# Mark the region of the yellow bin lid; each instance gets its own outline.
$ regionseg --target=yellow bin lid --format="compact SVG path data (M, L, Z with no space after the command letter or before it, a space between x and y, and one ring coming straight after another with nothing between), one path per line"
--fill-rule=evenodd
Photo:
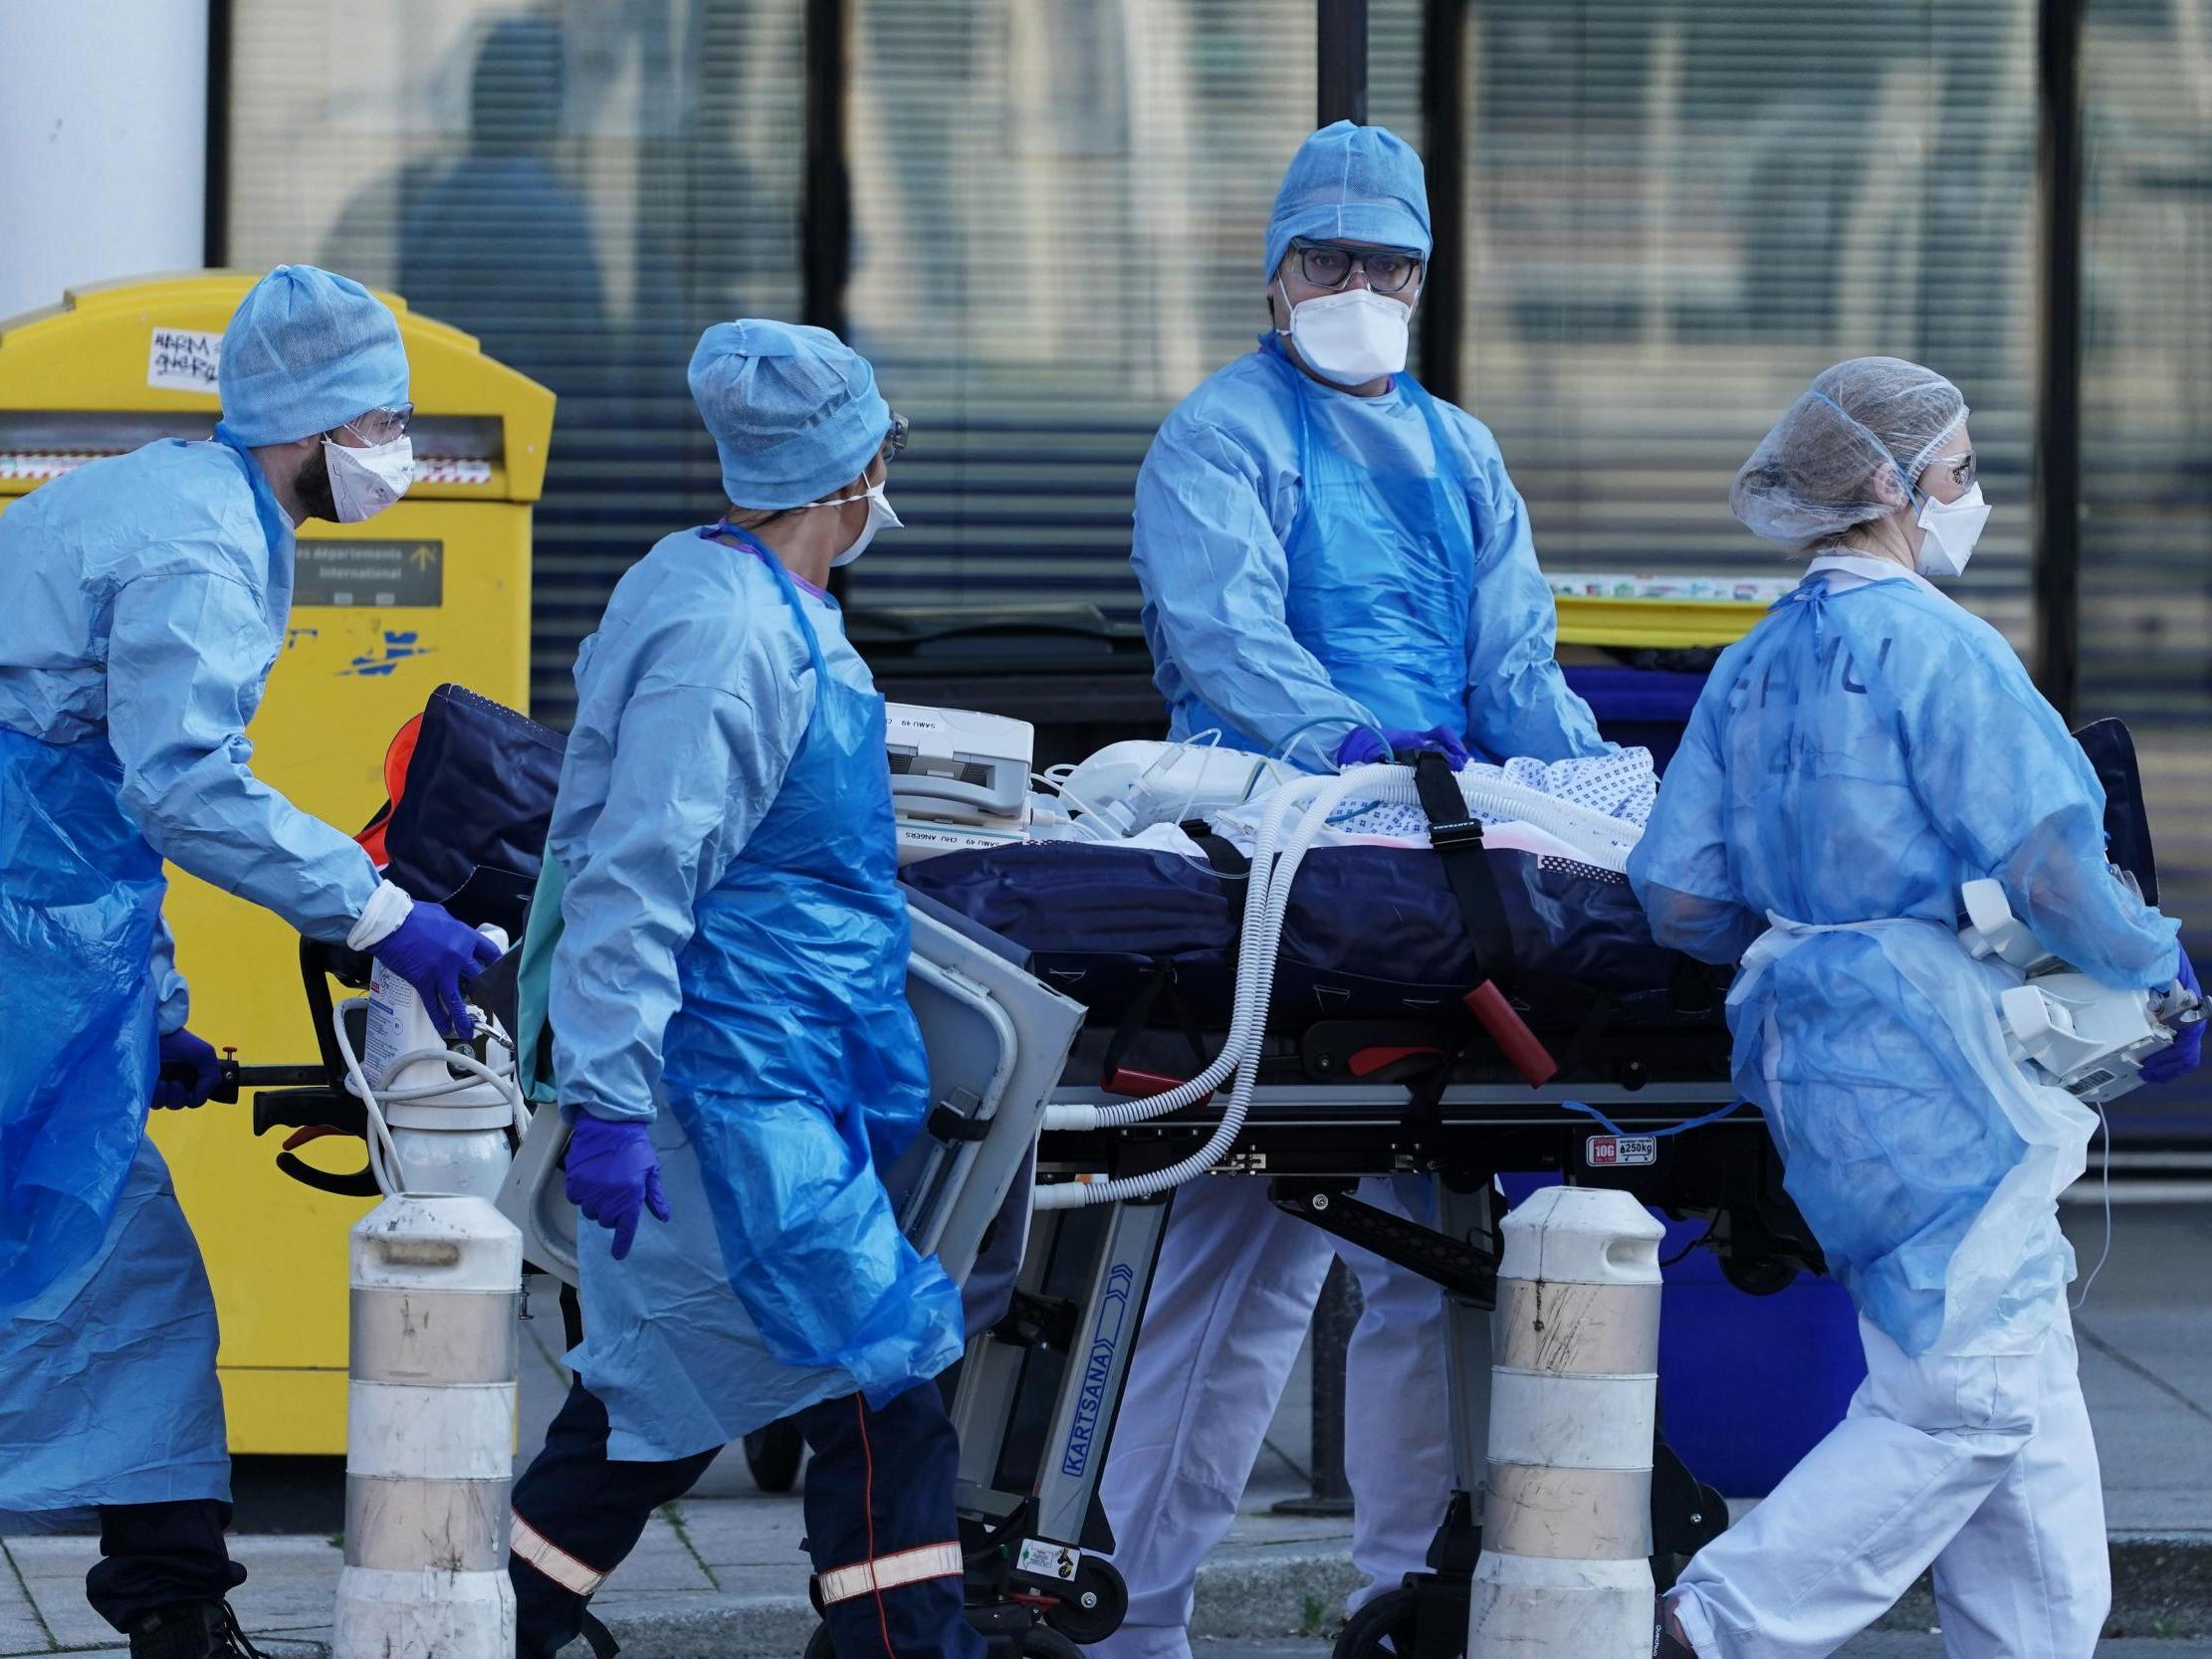
M259 272L203 271L120 281L69 290L60 304L0 322L0 496L20 495L75 465L163 436L205 436L220 413L213 375L222 330ZM410 392L416 411L417 478L410 497L530 502L541 495L555 398L550 390L483 353L474 336L411 311L402 297L378 291L397 317L410 366Z

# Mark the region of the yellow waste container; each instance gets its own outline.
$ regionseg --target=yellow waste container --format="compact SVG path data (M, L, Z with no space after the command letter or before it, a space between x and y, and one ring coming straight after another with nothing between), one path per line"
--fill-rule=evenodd
M527 706L533 504L541 493L554 400L552 392L484 355L472 336L411 312L390 294L410 362L416 480L406 499L366 523L302 525L291 627L252 729L254 771L304 809L351 832L384 800L380 763L389 738L443 681L458 681L517 709ZM155 1116L153 1127L207 1260L223 1331L220 1363L234 1452L328 1454L344 1451L348 1227L370 1205L310 1190L274 1169L275 1142L251 1139L249 1103ZM58 307L0 322L0 508L72 467L163 437L208 437L219 411L214 373L221 333L254 275L205 271L71 291ZM276 917L171 868L166 912L192 992L192 1028L250 1064L312 1063L318 1054L299 977L297 936Z

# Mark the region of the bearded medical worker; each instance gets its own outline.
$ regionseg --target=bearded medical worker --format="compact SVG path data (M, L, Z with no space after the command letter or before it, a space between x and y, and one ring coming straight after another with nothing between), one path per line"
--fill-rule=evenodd
M1870 1373L1844 1420L1749 1517L1694 1556L1662 1611L1658 1651L1674 1659L1815 1659L1847 1643L1932 1566L1946 1652L1958 1659L2089 1659L2109 1605L2107 1550L2096 1449L2079 1382L2066 1293L2076 1262L2057 1220L2056 1196L2083 1171L2094 1113L2009 1061L1995 1001L2007 970L1973 961L1955 937L1964 882L1993 878L2045 947L2113 988L2196 986L2173 922L2147 906L2106 864L2102 791L2087 759L2001 636L1932 585L1963 570L1987 518L1962 394L1928 368L1871 356L1826 370L1781 418L1736 477L1730 505L1749 528L1810 557L1806 578L1714 667L1627 872L1661 941L1713 962L1743 962L1728 1002L1737 1088L1762 1107L1786 1167L1785 1183L1858 1309ZM2201 1024L2144 1070L2164 1082L2198 1064Z
M42 487L0 517L0 1514L98 1511L103 1558L87 1576L90 1603L128 1638L133 1659L198 1659L242 1651L224 1598L246 1575L224 1550L230 1491L214 1306L196 1245L145 1126L148 1107L198 1107L218 1080L215 1050L187 1028L188 997L161 915L164 860L275 912L307 935L372 950L414 983L450 1029L465 1018L459 986L495 952L444 911L380 882L368 856L343 832L303 813L252 773L246 730L287 634L297 526L310 518L360 522L400 497L410 481L408 366L392 312L355 283L309 266L279 267L250 290L227 326L218 367L223 418L212 441L164 440L81 467Z
M959 1357L965 1332L957 1287L901 1235L881 1177L925 1120L927 1063L904 989L910 935L897 873L883 706L823 584L898 521L885 495L886 466L906 441L865 360L819 328L747 319L708 328L690 364L690 388L720 455L727 515L714 525L669 534L624 575L576 662L577 708L548 844L564 886L549 996L559 1098L572 1126L566 1191L593 1226L578 1240L583 1342L569 1356L577 1377L541 1453L514 1489L513 1558L522 1656L552 1656L586 1626L586 1600L634 1546L653 1510L687 1492L723 1445L781 1416L794 1416L812 1451L803 1500L817 1594L837 1653L977 1656L983 1645L965 1620L954 1500L957 1441L933 1379Z
M1410 326L1433 243L1424 169L1416 153L1387 129L1339 122L1310 135L1291 160L1268 223L1262 277L1272 325L1253 350L1203 382L1164 423L1138 479L1133 564L1145 594L1143 621L1177 740L1217 730L1228 746L1286 753L1311 769L1384 757L1386 747L1556 759L1608 753L1588 708L1566 686L1554 658L1555 605L1534 558L1528 515L1488 430L1406 374ZM1127 1623L1102 1648L1114 1659L1183 1659L1197 1566L1228 1529L1327 1272L1332 1241L1269 1205L1263 1179L1212 1176L1177 1193L1102 1490L1131 1601ZM1421 1567L1448 1496L1440 1294L1430 1281L1346 1247L1367 1303L1348 1351L1346 1471L1354 1491L1354 1558L1367 1579L1354 1608ZM1363 1197L1401 1212L1426 1201L1418 1185L1371 1182Z

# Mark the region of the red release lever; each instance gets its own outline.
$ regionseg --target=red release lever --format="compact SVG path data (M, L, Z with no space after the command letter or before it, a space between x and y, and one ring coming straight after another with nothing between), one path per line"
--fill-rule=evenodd
M1463 996L1462 1001L1506 1057L1532 1088L1540 1087L1557 1075L1558 1065L1531 1029L1527 1026L1493 982L1486 981Z
M1121 1066L1117 1066L1108 1071L1102 1079L1102 1086L1107 1092L1136 1098L1154 1098L1182 1087L1188 1080ZM1203 1105L1212 1099L1212 1090L1192 1104Z
M1443 1051L1436 1047L1414 1046L1377 1046L1356 1051L1347 1061L1347 1070L1353 1078L1365 1078L1409 1058L1422 1057L1440 1057Z

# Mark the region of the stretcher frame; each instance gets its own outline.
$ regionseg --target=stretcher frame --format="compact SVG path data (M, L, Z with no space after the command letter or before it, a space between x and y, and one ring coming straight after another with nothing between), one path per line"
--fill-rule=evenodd
M1780 1166L1753 1109L1683 1131L1732 1103L1724 1079L1543 1087L1490 1082L1446 1086L1430 1109L1411 1112L1403 1085L1277 1082L1256 1085L1247 1121L1219 1171L1267 1178L1277 1207L1438 1282L1445 1301L1445 1362L1452 1496L1424 1572L1403 1585L1407 1618L1393 1645L1431 1659L1464 1651L1467 1592L1479 1547L1501 1204L1493 1198L1493 1178L1504 1171L1557 1168L1572 1182L1622 1187L1650 1204L1714 1213L1716 1246L1744 1289L1779 1290L1798 1269L1819 1270L1818 1248L1780 1188ZM1036 1213L1008 1317L971 1340L953 1409L962 1449L957 1496L971 1564L971 1601L1035 1603L1046 1621L1080 1644L1099 1641L1119 1626L1127 1592L1105 1555L1116 1544L1097 1497L1171 1208L1172 1196ZM1204 1106L1122 1129L1046 1132L1037 1164L1044 1179L1126 1175L1176 1162L1213 1132L1218 1116ZM1725 1524L1726 1509L1661 1448L1656 1463L1655 1535L1665 1557L1685 1556ZM1356 1200L1359 1177L1426 1173L1435 1193L1437 1224L1425 1228ZM1105 1106L1124 1097L1078 1080L1054 1091L1054 1105ZM1598 1109L1629 1136L1618 1137L1569 1102Z

